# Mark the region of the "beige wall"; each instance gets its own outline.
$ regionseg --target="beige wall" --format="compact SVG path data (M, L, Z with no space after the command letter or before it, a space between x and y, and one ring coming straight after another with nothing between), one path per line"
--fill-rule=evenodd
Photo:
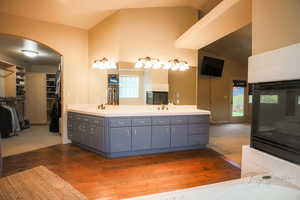
M2 76L6 76L4 75L8 72L4 72L6 71L0 69L0 97L6 96L5 95L5 78Z
M153 8L127 9L121 10L117 13L109 17L97 25L89 31L89 64L91 65L94 60L105 56L111 59L115 59L122 62L128 62L135 63L138 58L149 56L154 58L158 58L164 61L174 58L180 59L188 61L191 66L196 66L197 60L197 51L193 50L179 49L175 48L174 43L177 38L185 31L197 21L198 14L196 9L188 8L177 8ZM106 99L106 86L107 88L106 72L102 70L96 70L90 69L89 78L89 103L105 103ZM167 80L168 73L165 73L164 80Z
M89 37L88 41L89 47L88 49L89 53L89 78L88 82L89 88L89 103L94 104L99 104L106 103L107 85L107 70L92 69L91 67L95 59L101 59L105 57L116 62L119 61L120 37L121 31L120 22L120 18L119 11L103 21L98 24L88 31L88 37Z
M122 32L121 37L120 61L136 62L138 58L148 56L167 61L171 58L176 58L186 60L190 65L195 66L197 62L197 51L175 48L175 42L177 38L195 23L198 21L198 12L196 9L188 8L180 8L173 7L169 8L154 8L132 9L125 9L120 11Z
M87 31L71 27L39 21L29 19L0 13L0 33L10 34L25 37L42 43L52 48L60 53L64 56L63 75L62 79L63 83L63 105L75 103L88 103L88 86L87 82L88 76L88 35ZM65 143L67 141L66 122L66 115L64 111L64 118L63 137Z
M211 110L212 114L212 120L216 122L232 122L231 115L231 104L232 84L232 80L236 79L237 80L247 80L247 65L243 65L232 60L229 60L225 58L219 57L209 53L205 52L201 52L199 56L200 56L200 66L202 62L203 55L224 59L225 61L223 73L222 78L217 78L200 75L198 76L197 95L197 104L198 108ZM247 95L244 102L247 103ZM246 113L245 119L241 119L246 121L247 111ZM247 105L245 109L247 110Z
M169 100L176 103L176 99L177 93L179 96L179 105L196 105L196 96L197 92L196 87L197 83L196 79L197 75L197 69L196 67L192 67L188 70L183 72L181 71L169 71Z
M253 0L252 19L252 51L253 55L276 49L300 42L300 0Z

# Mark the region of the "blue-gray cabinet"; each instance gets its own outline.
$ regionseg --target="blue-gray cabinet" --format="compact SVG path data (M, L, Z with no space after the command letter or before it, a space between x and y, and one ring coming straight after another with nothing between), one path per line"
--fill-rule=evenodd
M135 151L142 150L146 150L151 149L151 126L143 126L139 127L132 127L132 150Z
M119 128L111 128L110 131L110 149L112 153L117 152L126 152L131 150L131 127L121 127Z
M186 125L175 125L171 127L171 147L183 147L188 145L188 126Z
M108 157L116 157L166 152L205 148L208 143L209 137L209 115L173 116L155 116L121 117L104 117L84 114L72 112L68 112L68 137L73 143L87 149Z
M170 126L168 125L164 125L166 126L152 126L152 148L155 149L169 148L170 146L171 137L170 132Z

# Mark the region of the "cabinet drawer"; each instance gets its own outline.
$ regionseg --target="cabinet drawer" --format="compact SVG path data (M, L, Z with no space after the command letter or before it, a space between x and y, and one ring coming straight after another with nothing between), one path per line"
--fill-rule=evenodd
M110 126L111 127L130 127L131 125L131 119L129 118L113 118L109 120Z
M193 136L189 136L189 145L204 145L208 144L209 138L209 136L207 135L191 135Z
M174 125L178 125L187 124L188 121L187 116L173 116L175 117L171 117L171 124Z
M209 125L207 124L192 124L194 125L189 125L189 135L208 135L209 131Z
M152 117L152 125L169 125L170 123L170 118L168 117Z
M205 123L209 123L209 115L198 115L194 116L190 116L189 119L189 123L192 124Z
M151 119L150 117L148 118L133 118L132 121L132 126L150 126L151 124Z

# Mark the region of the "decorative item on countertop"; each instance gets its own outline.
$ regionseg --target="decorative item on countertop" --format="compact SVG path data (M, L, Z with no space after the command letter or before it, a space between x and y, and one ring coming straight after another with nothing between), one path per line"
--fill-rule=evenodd
M116 69L117 67L116 63L114 61L110 61L106 58L104 56L104 58L96 60L94 62L92 66L95 69L107 70L108 69Z

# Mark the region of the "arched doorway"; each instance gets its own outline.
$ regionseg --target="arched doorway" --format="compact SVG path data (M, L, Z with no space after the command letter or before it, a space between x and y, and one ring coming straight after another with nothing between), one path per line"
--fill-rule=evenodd
M61 143L62 141L60 128L61 104L63 97L61 92L62 84L63 60L62 55L52 48L40 42L20 36L5 34L0 34L0 105L2 108L10 111L11 117L4 122L7 124L2 125L1 133L2 141L2 156L9 156ZM5 132L5 126L7 129Z

